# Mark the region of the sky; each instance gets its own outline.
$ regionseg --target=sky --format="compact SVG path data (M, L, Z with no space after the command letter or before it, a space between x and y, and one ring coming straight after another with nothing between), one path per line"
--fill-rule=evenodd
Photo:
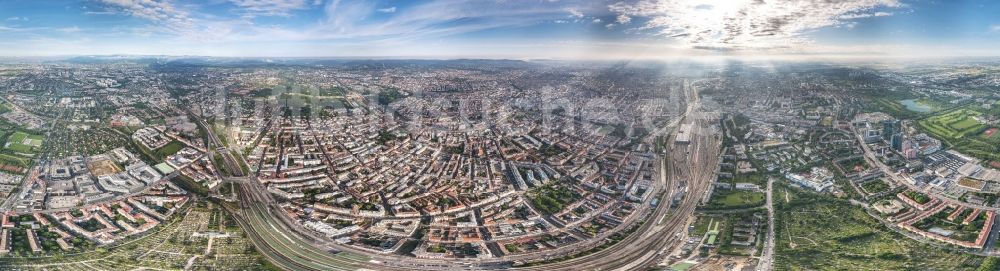
M173 55L239 57L369 57L562 59L642 59L731 56L771 58L820 57L911 57L1000 56L1000 1L992 0L589 0L430 0L426 1L378 0L361 1L341 0L44 0L0 0L0 56L143 55Z

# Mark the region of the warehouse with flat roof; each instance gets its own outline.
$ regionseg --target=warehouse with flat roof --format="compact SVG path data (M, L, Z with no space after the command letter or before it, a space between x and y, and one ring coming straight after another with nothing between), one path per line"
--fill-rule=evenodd
M692 125L688 123L684 123L686 124L681 124L680 128L675 138L675 144L689 144L690 142L691 135Z

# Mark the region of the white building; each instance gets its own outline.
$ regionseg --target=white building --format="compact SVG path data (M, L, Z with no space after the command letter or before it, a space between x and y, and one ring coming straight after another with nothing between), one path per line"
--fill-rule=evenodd
M833 185L833 176L830 171L824 168L814 167L809 174L804 174L787 173L785 176L791 181L803 187L814 189L815 191L820 192L828 188Z

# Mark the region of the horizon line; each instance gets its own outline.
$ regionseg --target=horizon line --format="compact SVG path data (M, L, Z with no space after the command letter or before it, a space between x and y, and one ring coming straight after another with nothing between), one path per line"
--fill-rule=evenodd
M989 55L908 55L870 54L773 54L751 55L746 54L692 55L676 55L652 57L600 57L596 58L572 57L515 57L493 56L383 56L376 55L364 56L338 56L334 55L326 56L236 56L214 55L162 54L65 54L61 55L0 55L0 59L45 59L66 60L70 58L81 57L110 58L114 57L129 58L209 58L232 59L298 59L302 60L313 59L368 60L438 60L443 61L466 60L502 60L525 61L655 61L700 60L742 60L765 61L847 61L851 62L868 60L873 61L885 60L906 61L935 60L965 60L973 58L985 58L981 61L989 61L1000 60L1000 54Z

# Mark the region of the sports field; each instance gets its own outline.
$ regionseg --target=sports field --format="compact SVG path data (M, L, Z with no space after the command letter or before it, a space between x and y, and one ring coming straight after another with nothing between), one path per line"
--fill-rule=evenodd
M22 153L32 154L36 152L42 145L43 141L43 136L30 134L23 132L18 131L11 135L3 146L7 149L9 149L15 152Z
M986 117L982 111L984 109L974 106L969 106L940 113L917 122L919 128L957 150L963 153L982 159L990 161L1000 161L1000 137L995 126L984 124L980 120Z
M998 128L992 128L985 130L982 135L985 138L989 138L994 136L998 130Z
M980 131L979 130L985 126L976 118L983 114L980 112L963 108L936 115L920 121L919 125L935 135L940 137L952 139L959 139Z
M184 147L184 144L178 141L173 141L157 150L156 153L162 157L164 157L172 155L176 153Z

